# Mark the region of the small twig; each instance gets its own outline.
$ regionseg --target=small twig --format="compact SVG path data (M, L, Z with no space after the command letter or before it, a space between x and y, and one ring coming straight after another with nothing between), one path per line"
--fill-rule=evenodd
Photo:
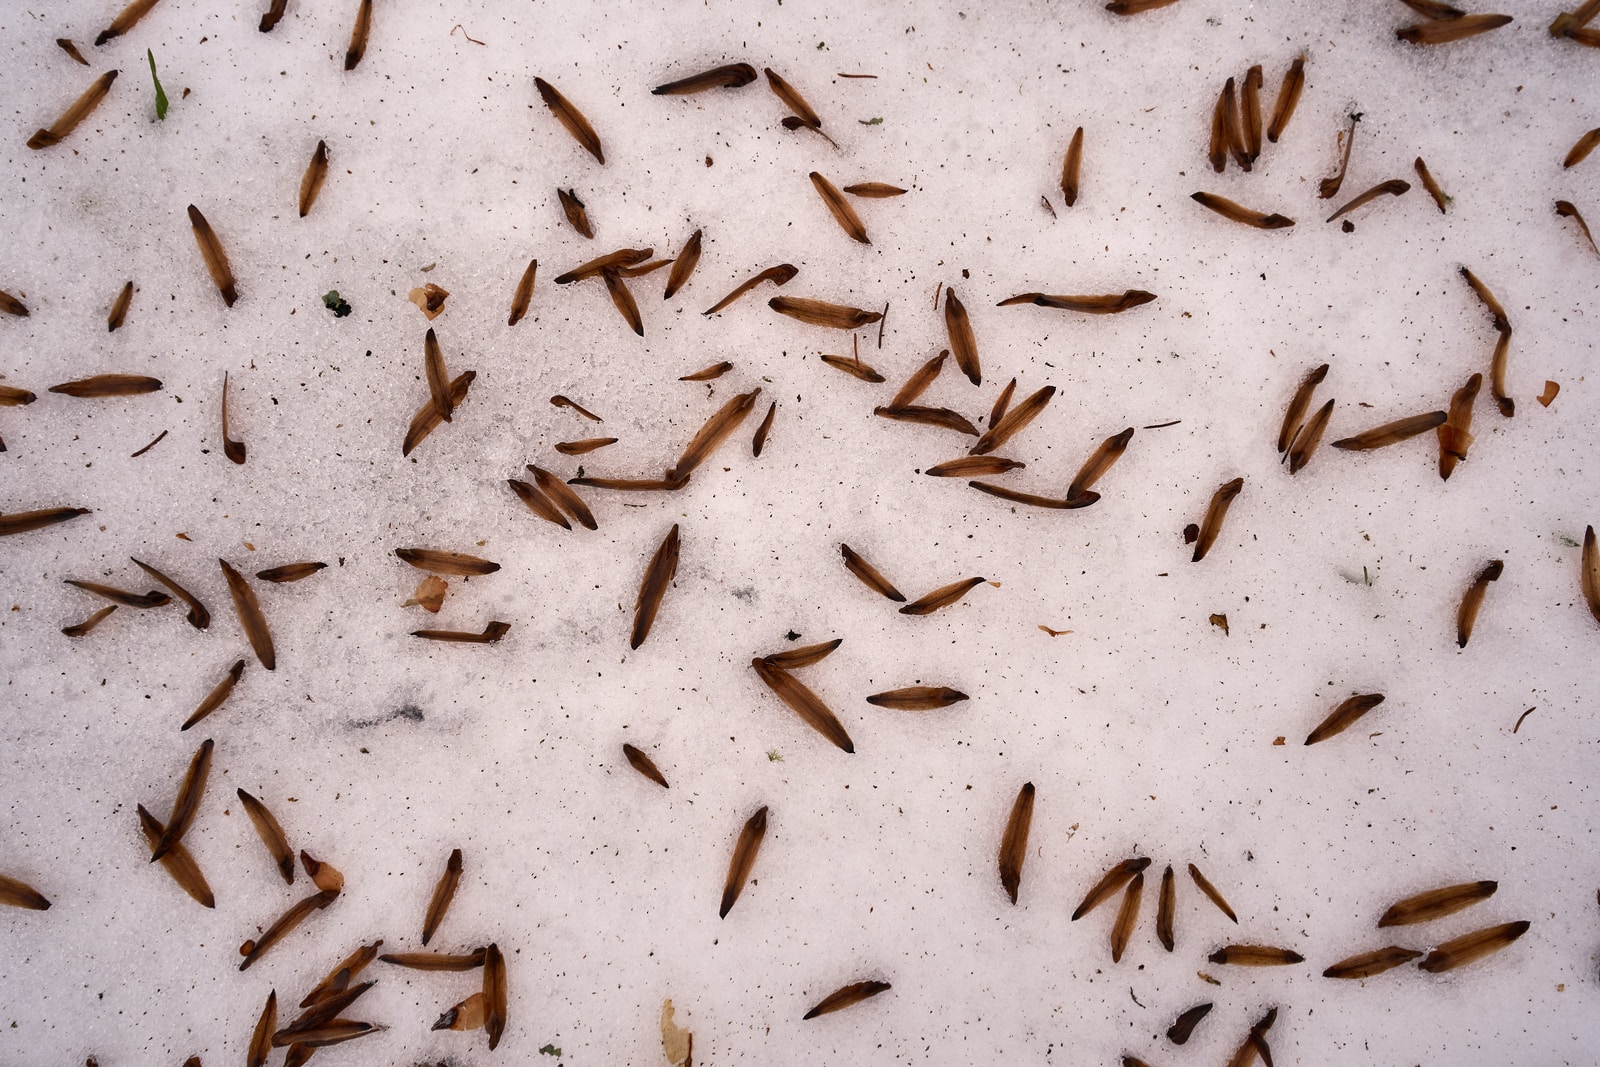
M1144 426L1143 429L1147 430L1167 427L1179 424L1182 420L1170 420L1172 421Z
M1530 707L1519 717L1513 728L1513 734L1517 733L1521 724L1526 718L1530 714L1537 708L1535 707Z
M470 37L462 24L456 24L449 33L452 37L458 29L462 31L463 37L470 42L482 46L486 46L485 42Z
M933 301L933 306L936 311L938 309L939 299L942 292L942 279L936 288L936 292Z
M136 458L148 452L166 436L169 431L163 430L156 438L146 445L130 455L130 458Z
M1049 212L1053 219L1058 217L1052 205L1047 197L1041 196L1040 200L1043 207Z
M849 79L876 79L878 75L862 74L848 74L840 72L837 76Z
M877 347L881 350L883 342L884 330L886 323L887 315L889 308L889 302L886 301L885 309L880 319L880 328L877 341Z

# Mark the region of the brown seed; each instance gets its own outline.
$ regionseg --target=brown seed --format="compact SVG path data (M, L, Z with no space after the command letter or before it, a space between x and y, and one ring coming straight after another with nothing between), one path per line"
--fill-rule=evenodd
M991 452L1005 443L1037 417L1049 403L1056 391L1055 386L1047 386L1035 392L1002 417L997 424L991 422L991 428L971 447L969 455L980 456Z
M484 994L481 990L472 994L463 1001L446 1010L433 1024L432 1030L469 1031L483 1027L487 1018L487 1007Z
M842 638L837 638L830 641L794 648L760 657L768 666L784 670L795 670L810 666L820 662L837 649L842 642Z
M446 868L436 885L425 914L422 932L422 944L426 947L441 923L455 895L462 873L462 851L458 848L452 850L448 858Z
M1191 199L1227 219L1256 228L1270 230L1288 228L1294 226L1294 220L1277 213L1265 213L1247 208L1227 198L1201 191L1191 195Z
M225 560L219 559L241 627L263 667L269 671L275 669L275 650L267 623L256 596L246 579Z
M311 1049L339 1044L373 1033L381 1032L385 1027L363 1021L334 1019L316 1028L299 1031L291 1035L281 1031L273 1035L275 1044L288 1044L292 1047L303 1047Z
M1436 20L1460 18L1467 12L1437 0L1400 0L1425 18Z
M27 142L28 148L38 150L58 144L74 130L103 100L118 75L118 70L110 70L103 74L61 114L51 126L37 130ZM6 308L11 314L27 315L26 308L20 312ZM23 306L13 298L6 298L17 307Z
M209 715L224 703L236 685L242 675L246 661L240 658L230 668L226 676L212 689L186 721L180 727L180 731L186 731Z
M1411 185L1404 180L1392 179L1381 183L1355 197L1337 210L1324 221L1331 222L1343 215L1360 207L1384 195L1400 196L1409 191Z
M66 578L63 582L120 604L138 609L147 609L162 606L170 602L170 596L159 591L153 591L143 594L136 594L98 583Z
M681 376L676 380L683 381L705 381L717 379L733 368L733 364L727 361L723 361L687 375Z
M363 57L366 49L370 32L372 9L372 0L360 0L357 13L350 40L344 60L344 71L351 71L357 66Z
M592 438L575 441L563 442L557 442L554 447L558 453L565 455L583 455L618 442L617 438Z
M756 431L752 441L752 453L754 457L759 457L763 450L772 426L776 408L776 401L769 404L769 409Z
M430 398L412 419L402 446L402 456L408 456L444 419ZM476 371L468 370L457 376L451 383L451 402L453 408L459 407L466 397L469 389L476 376Z
M661 85L652 90L652 95L688 95L716 88L740 88L753 82L757 76L755 69L746 62L722 66Z
M974 577L945 585L932 591L915 601L905 605L898 610L901 614L922 616L959 602L971 589L987 580L982 577Z
M33 403L37 398L33 392L15 387L0 385L0 406L6 407L23 406Z
M1121 294L1091 295L1057 295L1037 293L1020 294L998 302L997 306L1009 306L1024 304L1073 311L1088 314L1116 314L1145 304L1157 299L1154 293L1138 290L1128 290Z
M1527 931L1531 924L1527 921L1518 921L1478 930L1438 945L1419 965L1420 969L1433 973L1442 973L1473 962L1509 946Z
M1106 10L1121 16L1129 16L1163 8L1174 4L1178 0L1111 0L1105 6Z
M123 323L130 305L134 289L133 281L128 281L119 293L113 304L108 316L108 332L114 331L120 327Z
M1021 788L1015 800L1000 842L998 858L1001 884L1014 905L1017 901L1022 871L1026 857L1035 797L1035 788L1032 782L1027 782Z
M49 387L49 392L80 398L94 399L138 395L159 391L163 386L161 380L148 376L125 374L102 374Z
M586 528L592 531L598 529L597 521L581 497L558 477L548 470L530 464L526 467L534 476L537 487L547 498Z
M687 445L673 468L667 472L667 481L683 480L708 459L742 422L752 409L762 389L758 386L754 391L734 396L706 421Z
M702 230L698 228L691 236L675 260L667 280L663 295L663 299L669 299L679 291L692 274L701 256ZM754 75L753 68L745 68L750 70L752 79Z
M1237 925L1238 919L1234 911L1216 888L1199 870L1194 864L1190 863L1187 870L1198 889L1226 916Z
M168 823L154 846L151 861L158 861L180 842L191 825L198 811L209 773L214 744L211 739L206 739L189 762L184 779L179 788Z
M1260 95L1263 84L1263 70L1260 64L1250 67L1241 85L1240 104L1243 140L1247 158L1252 164L1259 156L1262 145L1262 116Z
M1448 916L1489 898L1497 891L1497 881L1483 880L1431 890L1402 899L1389 907L1378 922L1379 928L1419 924Z
M730 859L718 916L725 918L741 894L760 849L767 828L768 806L763 806L750 817L741 830Z
M1487 32L1504 26L1513 21L1512 16L1500 14L1470 14L1456 18L1435 20L1404 27L1396 31L1396 37L1411 44L1422 45L1448 43Z
M1228 965L1255 966L1267 966L1290 965L1303 962L1304 956L1291 950L1272 946L1245 944L1232 944L1214 952L1207 958L1212 963Z
M306 561L292 563L259 571L255 575L258 579L280 584L297 582L327 568L327 563Z
M344 988L330 993L311 1005L297 1018L286 1027L272 1034L272 1042L279 1047L305 1041L305 1035L348 1021L338 1018L346 1009L375 985L373 981L352 985L346 982Z
M1308 736L1305 742L1307 746L1323 741L1342 732L1372 709L1383 702L1385 698L1383 694L1365 694L1352 697L1339 704Z
M830 994L805 1013L802 1020L807 1020L847 1008L866 1000L892 988L890 983L881 981L863 981L847 985Z
M240 788L235 791L258 835L277 865L280 874L287 885L292 885L294 878L294 855L282 826L268 808L256 797ZM236 665L242 669L243 660Z
M499 571L500 565L491 561L462 553L439 550L406 548L394 550L397 557L419 569L435 573L462 577L485 575Z
M644 492L680 490L689 483L691 475L687 474L672 476L675 472L668 471L668 477L653 479L609 478L603 477L584 477L570 479L567 484L621 491Z
M992 456L967 456L928 468L923 473L929 476L971 478L977 476L986 476L1002 474L1014 469L1024 468L1026 464L1013 460Z
M1273 1007L1254 1024L1244 1040L1229 1061L1226 1067L1251 1067L1259 1053L1266 1067L1273 1067L1271 1052L1265 1036L1275 1021L1279 1009ZM1201 978L1210 978L1202 973Z
M550 398L550 404L559 408L569 408L586 418L596 422L603 422L603 419L562 395L557 395Z
M813 185L835 219L844 231L853 239L864 244L871 244L862 221L840 191L820 173L813 171L809 176Z
M1085 462L1069 486L1067 500L1075 500L1092 495L1088 491L1110 468L1125 451L1134 432L1132 426L1104 440Z
M662 773L653 761L641 750L630 744L622 745L624 755L632 767L639 773L664 788L671 788Z
M1285 74L1279 90L1267 131L1267 140L1276 144L1292 117L1298 103L1304 84L1304 74L1305 56L1302 52L1293 62Z
M1243 478L1234 478L1217 489L1210 502L1207 512L1199 530L1198 539L1192 558L1192 562L1199 562L1206 556L1219 533L1227 512L1232 502L1242 490Z
M1600 127L1589 131L1582 135L1569 151L1563 162L1563 168L1570 168L1582 162L1593 151L1596 146L1600 146Z
M277 1001L275 988L269 995L254 1030L247 1052L247 1067L265 1067L273 1046L272 1035L276 1029L277 1013Z
M936 710L970 698L965 694L946 686L912 686L870 695L865 699L869 704L890 709L915 711Z
M48 910L51 905L50 901L28 884L16 879L0 874L0 905L10 906L27 910Z
M72 40L68 38L57 38L56 44L74 60L81 65L88 66L88 60L85 58Z
M91 509L63 507L5 514L0 514L0 536L8 536L32 531L68 521L79 516L91 513Z
M1390 422L1351 437L1332 442L1334 447L1346 450L1363 451L1384 447L1401 442L1442 425L1448 418L1446 411L1434 411Z
M260 33L270 32L281 19L286 12L287 0L269 0L268 10L263 14L258 27Z
M1374 976L1422 956L1422 952L1395 946L1391 946L1351 956L1323 970L1323 977L1341 979L1360 979Z
M1142 872L1135 874L1125 890L1121 905L1110 935L1113 963L1120 962L1137 920L1141 904L1144 876Z
M319 140L318 144L303 176L299 191L298 205L300 218L306 217L320 192L327 174L328 162L327 148L325 140Z
M575 190L563 190L558 188L556 193L566 219L574 230L586 238L593 239L595 234L587 215L585 204L575 195ZM601 276L606 276L603 270Z
M302 848L300 856L303 867L317 889L327 892L339 893L344 885L343 873L326 861L318 861Z
M1230 102L1227 87L1219 94L1213 109L1208 146L1208 159L1216 173L1223 173L1226 168L1228 153L1227 122ZM1231 79L1227 86L1233 85Z
M529 307L535 286L538 263L536 258L531 260L521 277L514 293L507 324L512 327L524 317Z
M335 967L300 1003L300 1008L306 1008L344 990L355 977L377 957L378 950L383 944L383 940L379 939L372 943L359 947Z
M1110 869L1095 886L1090 889L1071 917L1072 922L1091 912L1149 866L1151 860L1147 857L1138 857L1123 861Z
M776 297L769 300L768 305L772 310L811 325L847 330L852 330L878 321L883 317L882 313L806 298Z
M1051 498L1010 489L1005 487L979 481L968 481L969 487L993 496L1029 506L1058 510L1074 510L1090 506L1100 499L1099 494L1089 491L1075 497L1065 498Z
M1163 873L1159 891L1156 927L1158 939L1169 953L1175 950L1174 920L1175 916L1175 879L1172 866L1168 863ZM1188 1030L1192 1028L1192 1024L1184 1032L1186 1040ZM1178 1045L1184 1041L1174 1039ZM1171 1038L1172 1034L1170 1030L1167 1035ZM1179 1023L1184 1020L1180 1015Z
M1208 1002L1192 1007L1181 1014L1166 1032L1167 1039L1180 1046L1186 1043L1197 1025L1209 1014L1214 1005Z
M1289 451L1289 465L1291 475L1296 473L1306 465L1319 443L1330 420L1335 401L1330 398L1293 439Z
M583 148L589 151L603 166L604 160L601 142L596 132L582 113L577 110L561 93L541 78L535 78L536 87L543 101L557 119Z
M16 297L0 290L0 311L19 317L28 317L30 313L27 307Z
M1443 191L1420 156L1414 162L1414 168L1423 186L1433 199L1442 214L1446 212L1448 203L1450 199Z
M454 972L475 969L484 965L486 957L486 949L481 948L467 954L449 954L420 952L414 953L386 954L378 958L383 962L407 968L433 972Z
M1252 165L1240 120L1234 79L1230 77L1226 82L1222 91L1220 106L1223 112L1223 133L1226 146L1235 163L1246 172L1251 171Z
M1512 331L1509 327L1500 331L1491 360L1490 378L1491 392L1503 417L1514 417L1515 403L1508 393L1505 382L1505 377Z
M238 465L243 465L246 461L247 448L243 441L233 439L230 434L228 411L228 374L225 370L221 404L221 427L224 453L228 459Z
M1556 214L1561 217L1573 219L1595 252L1600 255L1600 245L1596 244L1595 240L1580 212L1570 201L1558 200L1555 204Z
M1594 618L1600 623L1600 550L1597 546L1594 528L1591 524L1586 529L1581 558L1580 583L1585 600Z
M1083 127L1076 128L1064 158L1061 182L1061 186L1066 206L1071 207L1075 204L1079 191L1083 141Z
M648 260L653 253L652 248L640 249L624 248L593 259L557 277L554 282L563 285L598 276L605 270L631 268ZM553 404L558 398L552 398Z
M858 197L872 199L890 198L906 194L907 190L889 184L876 182L869 182L850 185L843 188L844 192Z
M1342 137L1343 149L1338 171L1332 176L1319 182L1319 198L1330 199L1337 195L1346 174L1353 145L1354 134L1359 117L1351 114L1348 134Z
M438 630L428 629L412 631L411 636L448 643L469 643L486 644L497 643L511 629L511 623L496 620L488 623L480 634L467 631Z
M806 723L846 753L854 753L853 743L837 717L817 695L782 668L771 665L763 658L752 658L752 666L763 683Z
M988 429L993 430L1006 415L1018 380L1014 377L1000 393L991 409L987 423Z
M647 565L636 602L635 618L629 646L637 651L649 635L666 592L676 574L679 557L679 526L675 523Z
M874 415L896 421L902 421L930 425L977 437L980 433L965 417L947 408L937 408L912 405L901 407L874 407Z
M763 282L770 281L777 286L783 286L798 274L798 268L790 264L782 264L762 271L753 277L738 285L721 300L701 314L707 316L720 312Z
M1457 616L1458 646L1464 648L1468 644L1489 583L1498 580L1503 571L1503 561L1495 560L1489 563L1477 576L1460 603Z
M161 865L184 891L205 908L215 908L214 895L191 853L180 842L173 845L160 860ZM137 805L137 810L148 845L154 849L165 834L165 827L141 805Z
M823 354L819 357L824 363L844 372L857 379L871 383L881 383L886 380L884 376L868 365L860 361L859 357L847 358L840 356L827 354Z
M841 552L847 569L872 590L895 602L903 603L906 599L880 572L846 544L840 544Z
M196 242L208 271L227 306L231 308L237 299L236 283L227 255L214 231L205 217L194 204L190 204L187 211Z
M951 351L955 357L957 365L975 386L981 384L981 370L975 337L967 311L952 289L946 289L944 316Z
M530 483L508 478L508 483L520 500L534 513L545 520L570 530L569 522L552 500Z
M1300 383L1286 411L1278 439L1277 449L1280 454L1286 452L1302 427L1304 416L1316 387L1325 379L1330 366L1325 363L1307 374Z
M104 619L117 610L118 605L111 604L95 612L82 622L64 627L60 630L64 635L74 638L84 637L94 630Z
M644 337L644 329L640 312L637 304L620 273L614 270L601 271L601 276L607 290L618 312L636 335Z
M770 68L763 68L771 90L801 123L819 131L822 126L821 120L803 97L787 82Z

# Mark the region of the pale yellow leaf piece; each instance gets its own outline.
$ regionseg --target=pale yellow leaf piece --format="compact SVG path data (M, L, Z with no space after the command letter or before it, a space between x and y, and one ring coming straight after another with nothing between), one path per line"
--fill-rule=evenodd
M436 318L443 311L446 298L451 294L433 283L429 283L424 286L412 289L406 298L418 306L429 320Z
M660 1017L660 1028L664 1053L670 1067L689 1067L692 1053L692 1033L676 1024L674 1020L675 1009L671 998L663 1000Z

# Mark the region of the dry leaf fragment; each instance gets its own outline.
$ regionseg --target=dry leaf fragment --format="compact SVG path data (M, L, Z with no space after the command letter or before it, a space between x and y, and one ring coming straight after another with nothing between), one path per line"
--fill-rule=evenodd
M659 1025L663 1047L663 1051L670 1067L691 1067L693 1036L691 1032L677 1025L674 1020L675 1009L671 998L663 1000Z
M431 613L436 613L440 610L448 587L446 582L436 575L429 575L418 586L412 596L403 603L402 607L420 606Z
M1558 394L1560 390L1559 384L1553 381L1547 380L1542 394L1536 398L1541 405L1547 407L1551 404Z
M450 292L430 282L421 287L413 288L408 294L407 299L418 307L429 320L436 318L444 309L445 302Z
M1210 623L1214 626L1223 629L1226 636L1230 635L1228 620L1225 614L1214 613L1209 616Z

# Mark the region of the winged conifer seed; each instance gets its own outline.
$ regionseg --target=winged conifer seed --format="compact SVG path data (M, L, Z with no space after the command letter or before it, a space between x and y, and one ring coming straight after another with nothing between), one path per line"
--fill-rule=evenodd
M1446 195L1420 155L1414 162L1414 169L1424 188L1429 194L1442 214L1446 213L1448 203L1451 198Z
M571 527L566 517L548 497L533 485L516 479L507 479L508 483L515 494L533 513L550 522L570 531Z
M853 1006L892 988L890 983L874 980L853 983L845 986L830 994L805 1013L802 1020L808 1020Z
M1004 444L1034 420L1048 405L1056 392L1055 386L1047 386L1036 391L1002 416L998 423L992 423L990 427L968 452L973 456L980 456L989 453Z
M1175 950L1175 937L1174 926L1176 897L1174 871L1169 863L1164 870L1159 890L1156 927L1158 939L1169 953Z
M535 85L542 99L551 112L575 140L603 165L605 161L601 141L593 127L581 112L565 97L545 80L535 77Z
M1061 181L1061 187L1066 206L1073 207L1079 194L1084 129L1080 126L1075 130L1064 158Z
M209 626L210 618L209 610L191 593L172 579L157 569L136 559L129 557L132 561L151 577L163 585L188 607L187 621L197 629L205 629Z
M1335 402L1333 399L1329 399L1294 438L1288 453L1290 475L1295 474L1306 465L1319 444L1330 421Z
M1570 201L1558 200L1555 203L1555 212L1560 217L1573 219L1590 245L1592 250L1600 255L1600 245L1596 244L1595 239L1580 212Z
M184 837L198 812L209 774L214 744L214 740L207 738L191 759L177 794L168 823L153 848L151 862L159 861Z
M895 710L923 711L940 709L968 699L967 695L946 686L912 686L870 695L865 699L869 704Z
M556 284L566 285L592 277L598 277L604 270L630 268L645 262L653 255L653 248L638 249L623 248L590 260L572 270L557 276L555 280ZM583 409L568 401L557 406L571 406L582 413ZM551 404L556 404L558 399L564 401L565 397L552 397ZM593 416L588 416L597 421L603 421Z
M269 628L254 591L243 576L226 561L219 558L218 562L224 573L233 603L243 631L262 666L269 671L275 669L275 651Z
M204 907L215 908L215 897L192 855L182 843L178 841L158 861L178 885L190 896ZM154 850L165 833L165 827L141 805L136 805L142 830L149 846Z
M338 1018L343 1012L375 985L375 980L352 985L347 982L344 988L334 991L310 1005L290 1025L273 1033L273 1042L280 1047L304 1041L304 1035L347 1021Z
M50 908L51 902L31 886L20 880L0 874L0 904L21 909L42 911Z
M1263 68L1259 63L1250 67L1240 87L1240 105L1242 136L1247 160L1253 164L1260 155L1263 134L1261 101L1260 97L1263 84Z
M531 464L526 467L534 476L537 488L558 507L587 529L593 531L598 529L598 525L592 513L580 496L556 475L545 469Z
M1266 1041L1266 1035L1276 1020L1278 1009L1274 1007L1255 1023L1228 1063L1226 1067L1250 1067L1259 1055L1266 1067L1273 1067L1273 1063L1270 1048Z
M928 468L922 472L928 476L969 478L1002 474L1012 470L1025 468L1026 464L1019 461L993 456L973 456L969 455Z
M1167 1038L1174 1044L1181 1046L1188 1041L1195 1028L1210 1012L1214 1005L1209 1002L1194 1006L1181 1013L1166 1033Z
M412 631L411 635L415 637L449 643L493 644L502 639L511 627L511 623L498 620L489 621L481 633L466 631L427 629Z
M1305 413L1316 388L1325 379L1329 369L1329 364L1324 363L1310 372L1303 378L1290 402L1280 429L1277 446L1277 451L1281 454L1286 452L1302 427Z
M1383 694L1365 694L1352 697L1340 703L1307 737L1305 745L1312 745L1341 733L1371 710L1383 702L1385 698Z
M752 391L734 396L709 417L686 446L674 467L667 472L667 481L674 481L687 477L710 457L743 421L752 409L762 390L758 387Z
M241 971L246 970L263 955L297 927L313 912L325 908L340 896L337 890L322 890L297 902L282 915L258 938L251 945L239 967ZM310 1044L311 1038L302 1036L301 1040Z
M763 68L771 90L801 123L819 131L823 125L821 119L797 90L770 68Z
M812 171L809 175L812 184L840 227L853 239L860 243L871 245L863 223L839 189L818 172Z
M1208 509L1200 528L1197 542L1192 558L1192 562L1199 562L1207 555L1220 532L1221 527L1231 503L1242 492L1243 482L1242 477L1236 477L1218 488L1211 499Z
M70 625L62 628L61 632L68 637L77 638L86 636L108 617L117 610L118 605L111 604L96 611L81 623Z
M226 253L218 237L205 217L195 205L189 204L187 211L196 242L208 272L227 306L231 308L237 299L236 281Z
M96 399L147 394L164 388L161 380L149 376L125 374L103 374L50 386L47 391L80 399Z
M1259 229L1272 230L1289 228L1295 225L1294 220L1278 213L1266 213L1245 207L1230 199L1204 191L1192 193L1191 198L1203 206L1229 220Z
M652 95L688 95L716 88L740 88L753 82L757 76L755 69L748 63L738 63L718 67L661 85L652 90Z
M240 658L232 666L225 677L213 688L189 717L180 727L180 731L186 731L209 715L224 703L233 690L242 675L246 661Z
M791 264L781 264L775 267L765 269L753 277L738 285L721 300L701 314L707 316L718 313L726 308L763 282L770 281L776 286L783 286L797 275L799 269Z
M483 991L479 990L441 1014L432 1026L432 1030L468 1031L482 1028L487 1020L487 1006Z
M1569 169L1577 165L1589 156L1596 147L1600 145L1600 127L1586 132L1577 141L1569 151L1563 161L1563 169Z
M1392 179L1378 184L1355 197L1338 209L1324 221L1330 222L1384 195L1401 196L1410 190L1410 183L1400 179Z
M55 43L76 62L84 66L90 65L71 38L57 38Z
M303 218L307 216L320 193L328 171L328 154L325 140L319 139L318 143L301 181L298 200L299 217Z
M663 294L663 299L671 299L688 280L698 263L701 255L703 230L697 229L691 236L673 263ZM754 69L746 67L750 70L752 79L754 79Z
M134 285L132 281L128 281L115 299L108 316L108 332L115 332L123 323L130 305L134 290Z
M1341 159L1337 172L1332 176L1319 182L1319 198L1330 199L1337 195L1347 172L1349 161L1353 147L1353 137L1361 115L1353 114L1349 116L1350 126L1348 133L1341 138L1343 142Z
M1156 299L1156 294L1140 290L1128 290L1120 294L1088 295L1060 295L1037 293L1026 293L1017 295L998 302L996 306L1011 306L1025 304L1089 314L1116 314L1148 303Z
M74 518L91 513L91 509L70 507L56 507L23 512L0 514L0 536L7 536L30 532L68 521Z
M1227 110L1229 102L1227 88L1220 93L1213 108L1207 156L1215 173L1225 172L1228 157ZM1232 84L1231 78L1227 86L1231 88Z
M1250 944L1230 944L1210 954L1207 960L1218 965L1270 966L1293 965L1304 961L1304 957L1299 953L1281 947Z
M840 544L841 553L848 570L872 590L895 602L903 603L906 599L877 569L846 544Z
M759 425L752 440L752 454L755 458L760 456L764 448L772 426L776 409L776 401L769 404L769 410Z
M669 784L660 770L647 754L633 745L625 743L622 747L624 755L630 765L640 774L664 788L670 788Z
M451 954L428 952L385 954L379 957L382 962L411 969L435 972L456 972L476 969L483 966L486 960L487 948L479 948L470 953L462 954Z
M591 438L574 441L558 442L554 445L556 451L563 455L584 455L618 442L617 438L605 437L607 438Z
M1137 920L1140 908L1144 878L1143 872L1138 872L1129 882L1124 892L1123 899L1111 931L1110 940L1113 963L1119 962L1125 950Z
M370 34L372 11L372 0L360 0L350 39L344 59L344 71L354 70L364 56Z
M1035 788L1032 782L1026 782L1020 789L1014 802L1000 841L998 860L1000 880L1013 905L1017 902L1022 872L1026 856L1035 799Z
M886 381L884 376L868 365L860 361L858 356L848 359L839 355L821 354L820 358L822 362L839 370L859 380L875 384Z
M1448 417L1446 411L1433 411L1387 423L1351 437L1333 442L1333 447L1354 451L1365 451L1387 446L1404 441L1433 429L1445 423Z
M882 313L808 298L788 297L774 297L767 304L772 310L810 325L846 330L854 330L878 321L883 317Z
M636 651L644 642L651 630L663 599L676 573L679 557L679 526L675 523L652 557L645 570L636 604L635 617L629 646Z
M292 885L294 880L294 853L280 823L262 801L239 787L236 793L259 837L273 859L286 885Z
M891 198L906 194L907 190L886 183L874 182L852 184L843 188L843 192L862 198L875 199Z
M15 387L0 385L0 407L6 407L25 406L34 402L37 398L36 394L28 390Z
M1396 946L1391 946L1347 957L1324 970L1323 977L1341 979L1362 979L1380 974L1424 955L1419 951Z
M1099 494L1087 491L1075 497L1063 498L1052 498L1010 489L999 485L974 480L968 482L969 487L993 496L1013 502L1035 507L1057 510L1075 510L1090 506L1100 499Z
M945 291L944 318L951 351L955 358L958 367L974 385L981 385L981 370L975 336L968 313L952 288Z
M900 421L929 425L976 437L980 436L979 431L963 416L947 408L939 408L913 405L902 407L875 407L873 412L875 416Z
M1188 867L1188 871L1197 888L1226 916L1234 923L1238 923L1237 915L1225 899L1212 883L1204 876L1194 864L1190 863Z
M993 430L1006 415L1018 380L1014 377L1000 393L991 409L987 422L988 429Z
M691 474L668 471L666 477L651 479L616 478L598 477L577 477L568 480L567 484L627 492L670 492L679 490L685 487L691 479Z
M1112 867L1089 891L1071 916L1071 921L1075 921L1091 912L1149 866L1151 860L1147 857L1136 857L1124 861Z
M422 932L422 945L427 946L441 923L453 899L461 878L463 858L461 850L457 848L450 853L445 870L436 885L425 915Z
M272 1050L272 1035L276 1029L277 1017L277 1000L275 988L270 993L255 1027L247 1052L247 1067L265 1067Z
M805 668L820 662L828 656L842 644L842 638L835 638L830 641L788 649L761 657L768 666L788 671Z
M514 326L527 314L535 286L538 264L538 260L535 258L530 260L515 289L507 322L507 326Z
M1532 925L1527 921L1517 921L1475 931L1443 943L1434 948L1419 965L1420 969L1433 973L1442 973L1476 961L1507 947L1523 935Z
M1426 891L1403 899L1390 906L1379 920L1378 928L1419 924L1448 916L1489 898L1497 891L1498 882L1490 880L1481 880Z
M139 609L148 609L163 606L171 601L171 597L165 593L155 590L142 594L133 593L103 584L74 579L63 579L64 583L94 594L121 605Z
M835 714L816 694L784 669L770 665L763 658L757 657L750 662L762 682L808 725L846 753L854 754L854 744Z
M556 193L565 218L574 230L586 238L594 239L595 235L592 225L587 215L585 203L576 196L575 189L565 190L558 188Z
M1246 172L1250 172L1253 165L1249 156L1240 119L1235 79L1231 77L1224 84L1220 106L1223 112L1223 130L1224 138L1229 154L1237 165Z
M923 616L958 602L972 589L986 581L984 577L974 577L952 583L938 588L899 609L900 614Z
M359 947L331 970L317 986L300 1002L299 1006L304 1009L341 991L375 959L383 943L383 938Z
M1503 561L1493 560L1481 570L1461 601L1457 615L1457 631L1458 647L1464 648L1468 644L1489 583L1498 580L1503 571Z
M315 561L300 561L258 571L254 577L277 584L284 584L297 582L313 575L328 567L327 563Z
M764 805L752 815L742 828L735 845L729 864L719 910L719 917L724 919L737 901L748 879L759 851L767 829L768 807Z
M1453 394L1446 421L1437 428L1440 452L1440 464L1439 468L1441 479L1448 480L1458 462L1466 460L1468 450L1474 439L1470 431L1475 400L1481 386L1482 378L1481 373L1474 373L1463 386Z
M1512 22L1513 16L1487 13L1465 15L1455 18L1434 20L1404 27L1396 31L1396 37L1415 45L1427 45L1453 42L1500 28Z
M415 548L404 548L394 550L397 557L415 567L428 572L462 577L485 575L496 572L501 569L499 564L479 557L450 551Z
M1084 463L1069 486L1067 497L1069 501L1087 497L1092 486L1111 468L1126 449L1134 432L1131 426L1103 441Z
M104 73L61 114L51 126L37 130L27 142L28 148L36 150L52 146L61 142L99 105L109 91L119 72L114 69ZM14 304L16 308L23 306L13 298L7 297L0 304ZM26 308L19 312L6 305L5 310L12 314L27 315Z
M402 447L402 456L408 456L443 420L431 397L411 420ZM459 407L466 398L468 391L476 376L475 370L468 370L457 376L451 383L451 401L453 407Z

